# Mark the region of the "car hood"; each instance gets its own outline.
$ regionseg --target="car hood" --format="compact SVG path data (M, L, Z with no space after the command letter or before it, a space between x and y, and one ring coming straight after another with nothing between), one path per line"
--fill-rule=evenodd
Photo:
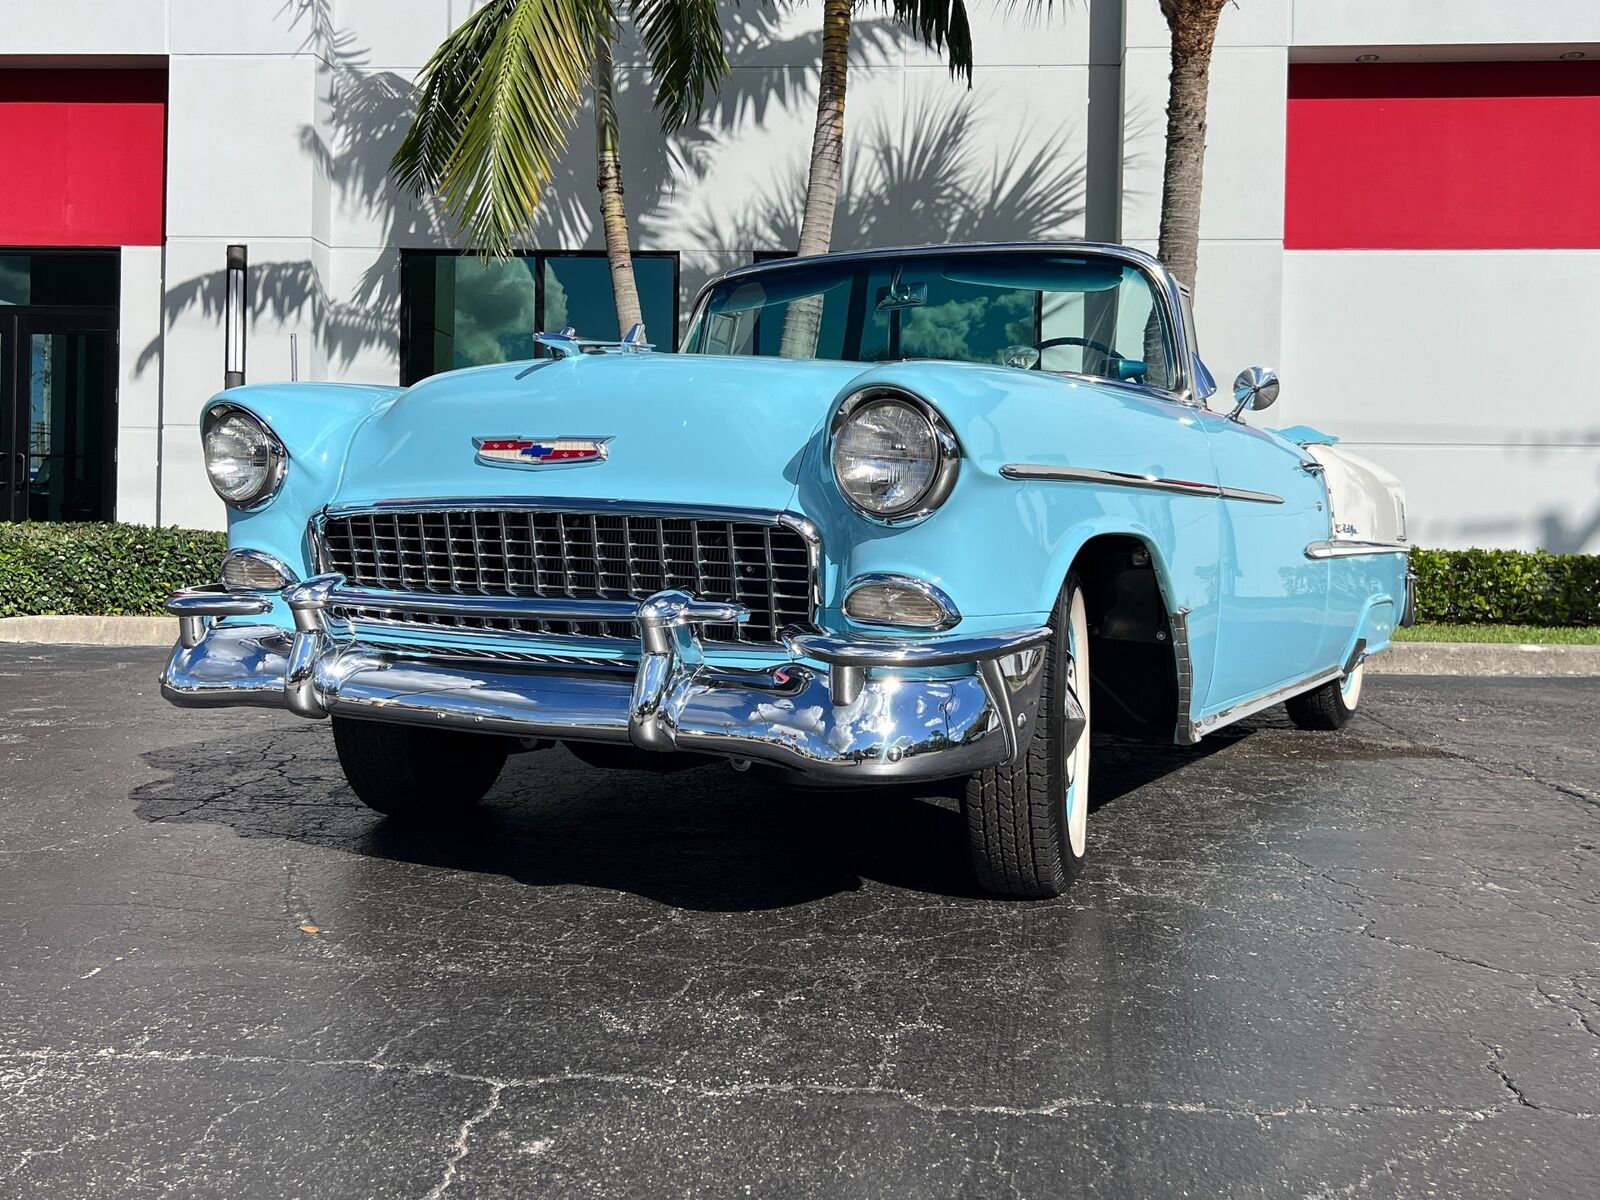
M434 377L400 394L363 426L353 439L336 500L346 504L429 497L493 499L527 497L595 498L782 509L791 505L805 452L840 391L865 369L860 363L645 353L608 353L457 371ZM605 462L513 467L477 463L473 438L609 438Z

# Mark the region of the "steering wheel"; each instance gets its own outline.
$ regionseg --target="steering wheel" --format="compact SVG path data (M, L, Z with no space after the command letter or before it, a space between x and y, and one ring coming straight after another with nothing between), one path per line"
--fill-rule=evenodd
M1033 369L1042 370L1043 351L1060 346L1076 346L1094 350L1102 354L1107 361L1120 357L1113 348L1101 342L1086 338L1067 336L1049 338L1034 344L1033 348L1041 352L1039 360L1034 365Z

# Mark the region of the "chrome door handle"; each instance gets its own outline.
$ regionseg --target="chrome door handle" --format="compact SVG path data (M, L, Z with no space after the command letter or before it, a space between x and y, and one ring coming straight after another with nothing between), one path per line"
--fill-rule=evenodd
M1325 465L1320 462L1308 459L1299 462L1300 469L1313 476L1319 476L1325 474Z

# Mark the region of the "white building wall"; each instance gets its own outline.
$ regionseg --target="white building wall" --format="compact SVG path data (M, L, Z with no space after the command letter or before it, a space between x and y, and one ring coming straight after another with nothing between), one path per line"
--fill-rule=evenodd
M1341 435L1347 444L1395 472L1407 483L1412 540L1430 546L1497 546L1600 552L1600 385L1573 366L1573 351L1592 341L1600 284L1600 251L1333 251L1290 251L1284 260L1281 422L1310 424ZM1448 0L1294 0L1291 19L1292 58L1350 62L1357 53L1379 53L1381 60L1550 59L1574 49L1592 53L1600 42L1600 7L1591 0L1543 0L1536 4L1465 4Z
M1553 57L1556 50L1600 46L1600 5L1581 0L1510 6L1496 0L1244 0L1223 10L1213 74L1197 307L1207 360L1224 383L1245 364L1281 365L1285 391L1271 424L1315 423L1342 434L1408 480L1417 541L1600 548L1600 443L1593 386L1581 378L1541 380L1591 306L1597 256L1359 255L1283 251L1286 94L1291 59L1349 60L1374 46L1399 57ZM302 378L392 382L399 378L399 251L454 244L433 213L393 190L385 170L408 121L410 83L439 40L474 9L473 0L10 0L6 54L23 61L72 55L86 63L166 56L170 73L167 246L124 253L119 516L214 527L223 517L201 470L195 419L221 382L224 247L248 245L254 298L247 361L252 382L288 378L292 337ZM1157 0L1086 0L1033 22L978 9L976 86L968 92L935 57L868 12L857 24L849 89L845 192L834 236L838 247L966 239L1098 237L1154 248L1157 238L1169 48ZM638 47L618 52L628 205L639 249L680 252L682 308L711 274L794 242L814 114L821 5L810 0L791 6L729 6L731 77L696 129L668 141L658 131ZM546 250L599 247L588 116L580 119L531 243Z

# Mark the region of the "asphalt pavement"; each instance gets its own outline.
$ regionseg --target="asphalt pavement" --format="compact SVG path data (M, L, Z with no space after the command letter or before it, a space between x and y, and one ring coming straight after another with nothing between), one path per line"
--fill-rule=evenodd
M327 726L264 711L179 712L156 695L161 651L10 646L0 659L0 1197L951 1197L1597 1197L1600 1185L1600 680L1369 677L1359 716L1340 734L1299 733L1272 712L1186 750L1095 740L1089 867L1066 899L1043 903L995 902L972 890L956 806L942 796L779 792L720 767L660 776L592 771L560 749L515 757L473 823L444 835L388 828L343 787Z

